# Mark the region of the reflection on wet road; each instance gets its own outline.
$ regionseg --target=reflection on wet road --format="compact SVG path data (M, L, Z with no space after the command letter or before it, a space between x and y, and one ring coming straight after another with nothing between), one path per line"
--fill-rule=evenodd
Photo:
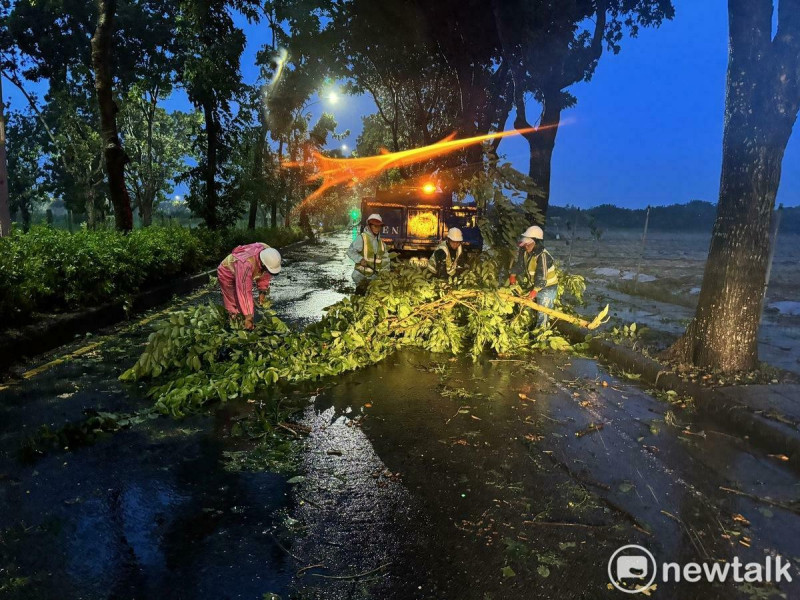
M151 404L136 387L121 387L115 377L134 360L147 336L148 329L124 326L97 336L103 346L0 393L0 589L4 598L262 598L271 592L283 598L410 598L497 599L622 597L608 588L607 561L617 547L635 542L651 550L659 561L762 560L766 554L779 554L800 566L800 521L795 509L799 486L795 473L720 428L613 375L594 360L558 354L537 355L528 360L458 360L417 351L402 352L373 367L319 384L323 387L282 390L180 421L156 418L67 451L56 444L42 456L19 453L27 438L46 424L52 431L84 417L85 409L131 412ZM270 295L280 315L295 324L306 323L352 288L344 252L350 232L286 250L286 277L277 277ZM232 470L229 455L254 447L254 438L230 435L257 405L281 395L300 410L295 419L308 428L296 472L277 474L264 469ZM773 590L762 584L702 584L662 585L651 593L658 598L767 598ZM785 598L798 597L800 587L781 585Z

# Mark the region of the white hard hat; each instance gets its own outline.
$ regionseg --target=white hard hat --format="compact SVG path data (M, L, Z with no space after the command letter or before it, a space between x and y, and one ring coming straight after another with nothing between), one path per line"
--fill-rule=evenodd
M377 213L372 213L367 219L367 224L371 221L377 221L382 224L383 224L383 222L381 216Z
M535 225L527 228L526 231L522 235L523 238L529 238L534 239L543 240L543 231L541 227Z
M453 227L448 229L447 235L447 239L458 242L463 242L463 237L462 232L458 227Z
M276 249L268 247L260 252L259 257L261 261L271 274L276 275L281 271L281 255Z

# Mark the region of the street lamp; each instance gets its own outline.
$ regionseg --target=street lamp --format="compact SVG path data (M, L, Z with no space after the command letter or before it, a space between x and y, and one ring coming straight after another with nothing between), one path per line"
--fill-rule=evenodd
M340 98L338 94L334 91L331 91L326 94L319 94L319 99L309 103L305 104L301 110L306 110L311 107L326 101L332 105L337 104Z

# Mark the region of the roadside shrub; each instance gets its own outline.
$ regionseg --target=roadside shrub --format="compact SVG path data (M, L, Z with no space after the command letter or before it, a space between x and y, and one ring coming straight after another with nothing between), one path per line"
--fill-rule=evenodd
M10 237L0 239L0 330L15 326L30 320L34 312L58 312L106 303L216 264L236 245L260 241L278 248L303 238L298 229L268 229L215 231L177 227L153 227L137 230L126 235L110 230L69 232L42 226L33 228L27 233L15 231Z

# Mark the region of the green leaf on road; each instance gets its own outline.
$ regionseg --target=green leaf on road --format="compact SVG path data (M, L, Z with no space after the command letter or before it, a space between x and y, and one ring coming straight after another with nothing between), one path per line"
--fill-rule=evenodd
M546 566L544 565L540 565L537 569L538 574L543 577L545 578L549 577L550 573L550 569Z
M629 493L634 487L631 483L627 482L622 482L618 487L619 491L623 493Z

